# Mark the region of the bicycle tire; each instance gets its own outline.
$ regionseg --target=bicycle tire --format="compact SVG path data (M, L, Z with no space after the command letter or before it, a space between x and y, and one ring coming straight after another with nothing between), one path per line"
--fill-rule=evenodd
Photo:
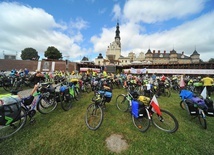
M154 125L155 126L159 129L166 132L171 133L173 133L177 131L179 127L178 121L177 120L174 115L173 115L169 112L165 110L161 109L160 109L162 114L161 116L163 117L158 116L155 112L152 116L152 121Z
M0 140L2 140L10 137L16 133L26 124L27 118L27 114L26 110L22 107L21 108L21 113L20 118L16 121L6 126L0 125Z
M4 84L3 82L3 89L8 92L10 92L12 89L12 85L10 84Z
M206 119L204 115L204 113L203 115L202 113L198 115L198 118L201 126L205 129L207 129L207 124Z
M72 103L71 96L69 93L70 97L69 98L65 98L67 97L63 95L63 97L62 95L63 99L61 99L61 108L65 111L67 111L71 109L72 107Z
M129 109L130 105L129 106L129 102L126 98L126 95L122 94L121 94L117 96L116 101L116 105L118 109L119 110L125 112Z
M132 116L132 121L135 127L141 132L145 132L149 129L150 125L150 120L148 116L148 112L146 113L147 115L141 116L137 118L133 115ZM148 111L147 109L145 110Z
M180 105L181 109L186 110L186 105L185 101L182 100L180 103Z
M85 122L87 126L90 130L97 130L101 125L103 121L103 112L102 108L98 105L94 103L90 104L87 108L85 119Z
M166 88L164 91L164 93L166 97L170 97L171 96L171 92L169 88Z
M51 95L47 98L45 97L40 98L37 104L37 110L42 114L47 114L51 112L56 109L56 108L58 104L55 99L55 96L53 94L49 94Z

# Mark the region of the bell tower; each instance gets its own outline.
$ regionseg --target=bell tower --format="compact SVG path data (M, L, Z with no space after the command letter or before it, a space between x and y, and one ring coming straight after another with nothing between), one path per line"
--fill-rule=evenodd
M121 54L121 44L120 39L121 41L120 35L119 24L117 21L117 24L115 34L115 39L111 44L110 42L110 46L108 46L106 53L106 55L107 59L111 62L109 63L113 63L116 62L119 58Z

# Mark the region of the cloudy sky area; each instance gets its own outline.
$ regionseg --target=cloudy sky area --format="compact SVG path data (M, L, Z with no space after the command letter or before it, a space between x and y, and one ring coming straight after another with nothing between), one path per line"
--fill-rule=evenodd
M3 58L3 54L16 54L20 58L21 51L27 47L31 47L37 50L41 58L44 58L44 52L50 46L56 47L62 54L64 59L68 59L72 61L79 61L84 56L88 57L90 60L94 60L101 52L105 58L105 53L107 48L114 40L117 21L119 21L120 27L120 33L122 48L122 55L127 56L130 51L137 53L142 52L146 53L149 48L152 50L159 50L169 52L174 48L179 53L184 51L185 55L190 56L196 49L203 61L208 61L210 58L214 58L214 0L16 0L0 0L0 58Z

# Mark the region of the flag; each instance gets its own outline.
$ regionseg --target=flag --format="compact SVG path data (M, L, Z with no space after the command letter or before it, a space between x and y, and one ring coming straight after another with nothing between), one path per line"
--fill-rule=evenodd
M202 99L206 99L207 97L207 90L206 85L200 95L204 98Z
M152 107L152 111L156 112L158 115L161 115L161 113L157 99L155 95L154 95L150 103L150 104Z
M180 81L180 88L181 88L185 87L185 83L183 77L183 76L182 74Z

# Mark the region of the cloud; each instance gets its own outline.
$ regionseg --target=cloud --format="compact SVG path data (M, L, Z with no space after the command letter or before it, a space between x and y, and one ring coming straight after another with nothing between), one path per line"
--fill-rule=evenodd
M113 18L114 19L118 20L120 18L121 14L121 9L119 4L115 4L113 8L113 11L112 11L114 15Z
M184 51L185 55L189 56L194 52L195 48L199 54L201 59L205 61L209 60L210 58L214 58L214 35L214 31L213 27L214 23L214 11L209 12L201 14L203 7L204 9L204 1L200 0L193 1L188 0L174 1L171 0L167 1L163 1L155 0L151 1L137 0L131 0L126 3L124 7L121 16L124 18L120 24L120 31L122 52L121 52L123 56L128 56L128 53L132 51L137 53L142 52L146 53L149 48L152 50L158 50L170 52L173 48L179 53ZM98 53L106 50L110 43L114 41L116 26L114 27L103 29L100 35L93 36L91 40L94 45L94 51ZM141 22L149 23L146 25L152 26L157 24L160 22L167 22L173 18L183 18L180 23L175 26L169 27L166 29L154 31L152 33L148 31L146 26ZM188 18L189 15L195 15L201 13L200 16L193 18L194 17Z
M174 0L161 1L159 0L129 0L125 5L123 10L124 14L124 18L132 22L139 22L152 23L164 21L174 18L184 18L187 16L198 13L204 8L205 0L178 0L180 1Z
M11 54L18 51L18 56L20 55L22 50L28 47L31 47L37 50L39 54L43 59L44 53L49 46L53 46L57 48L61 52L63 56L68 56L72 59L74 59L85 53L87 53L87 49L83 49L77 44L83 40L83 36L80 32L80 30L87 28L87 22L80 18L75 19L70 21L70 24L62 23L64 22L58 23L55 21L53 16L49 14L42 9L38 8L33 8L29 6L18 4L20 3L8 3L2 2L0 5L0 40L1 43L0 50L5 52L5 54Z

